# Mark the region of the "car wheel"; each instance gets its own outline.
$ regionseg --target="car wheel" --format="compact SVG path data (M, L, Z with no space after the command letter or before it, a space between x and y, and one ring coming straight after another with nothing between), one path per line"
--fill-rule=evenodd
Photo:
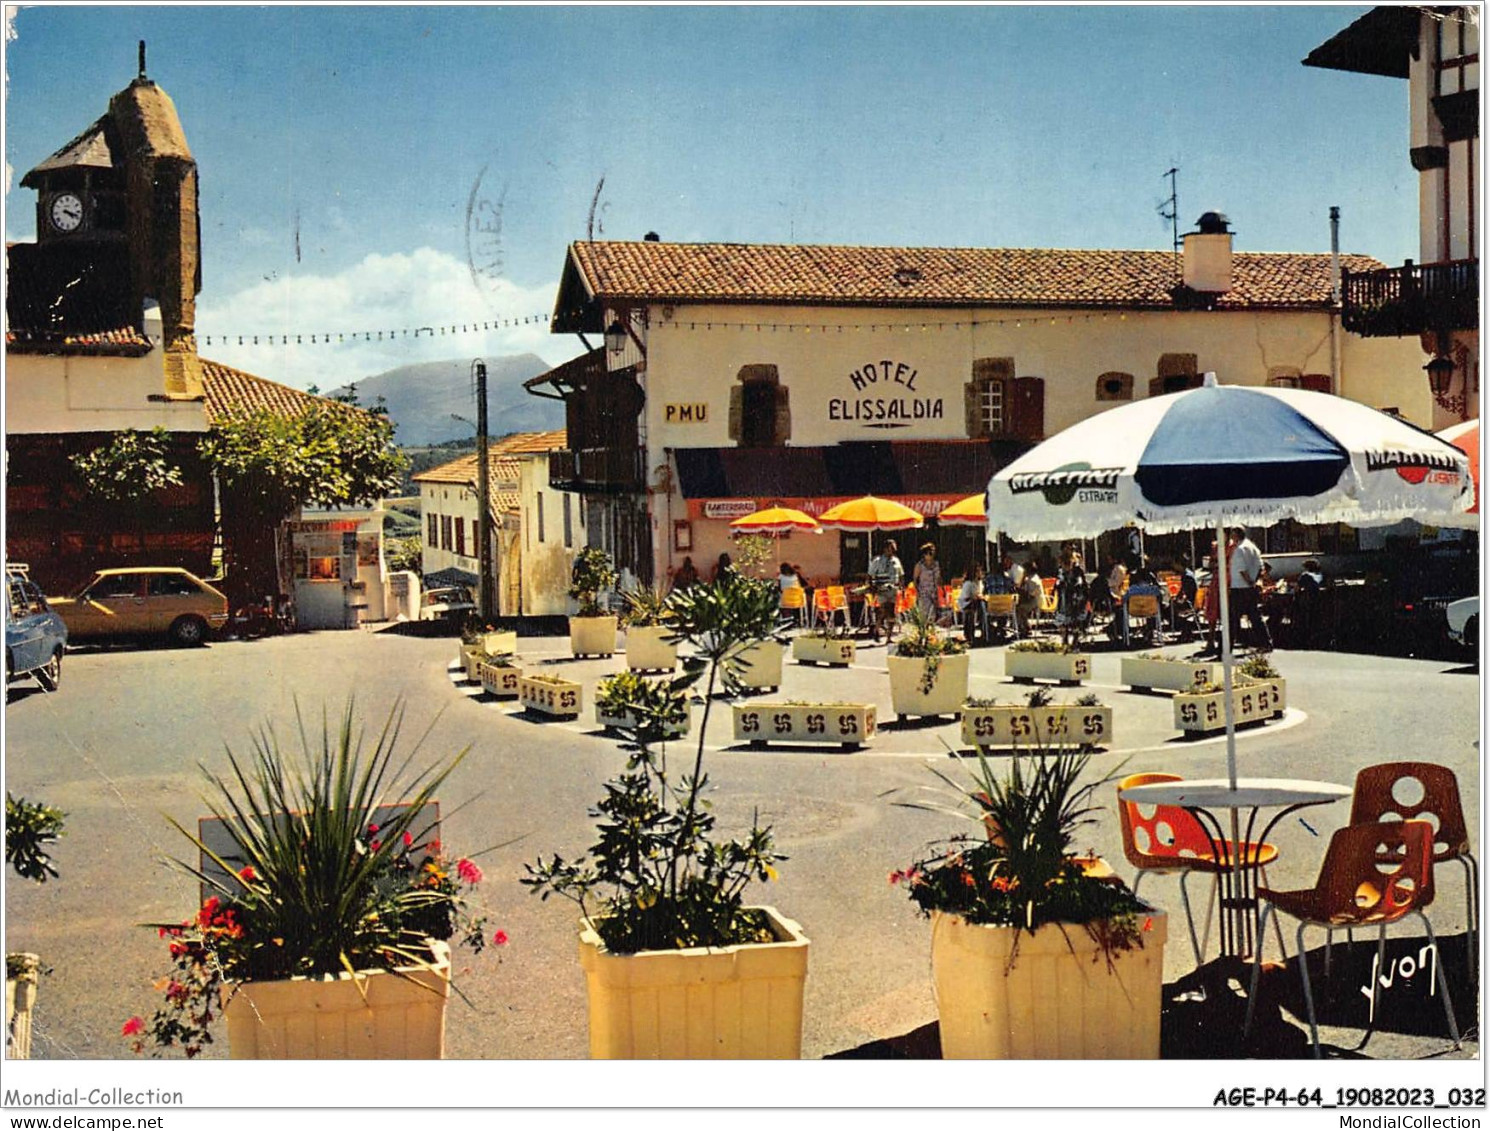
M207 629L206 623L202 618L194 616L182 616L172 623L169 630L169 635L173 641L182 646L194 646L201 645L205 641Z
M1463 640L1466 647L1473 651L1478 651L1478 616L1472 616L1466 622L1463 632Z
M36 679L45 692L54 692L59 688L62 663L62 651L59 647L53 654L49 661L44 665L36 670Z

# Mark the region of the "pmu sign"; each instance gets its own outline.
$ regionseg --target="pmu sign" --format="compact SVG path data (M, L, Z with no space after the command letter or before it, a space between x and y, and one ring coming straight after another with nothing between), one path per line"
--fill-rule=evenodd
M706 423L708 418L708 404L703 401L693 403L665 403L664 408L664 422L668 424L685 424Z

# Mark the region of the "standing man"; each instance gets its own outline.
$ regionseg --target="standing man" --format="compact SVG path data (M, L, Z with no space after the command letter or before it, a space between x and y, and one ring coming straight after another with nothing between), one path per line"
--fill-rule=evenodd
M1271 651L1273 643L1260 611L1257 583L1262 573L1262 560L1260 552L1248 536L1245 527L1237 526L1229 531L1229 550L1230 556L1228 594L1230 609L1230 628L1233 641L1238 640L1241 617L1245 614L1249 621L1254 647L1264 651Z
M904 569L897 555L897 545L892 539L885 542L880 552L869 564L869 597L874 601L877 612L876 621L872 630L872 639L878 642L880 626L885 628L887 644L892 638L896 620L896 605L904 577Z

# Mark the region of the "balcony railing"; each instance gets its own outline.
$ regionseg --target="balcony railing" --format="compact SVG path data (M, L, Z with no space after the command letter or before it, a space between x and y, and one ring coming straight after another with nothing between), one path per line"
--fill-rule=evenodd
M554 450L549 453L549 479L551 488L582 493L621 493L639 491L645 487L645 453L643 448L604 448L565 449Z
M1432 264L1406 264L1402 267L1357 273L1346 271L1342 274L1342 324L1346 330L1370 337L1402 337L1433 331L1466 330L1478 327L1478 260L1474 259Z

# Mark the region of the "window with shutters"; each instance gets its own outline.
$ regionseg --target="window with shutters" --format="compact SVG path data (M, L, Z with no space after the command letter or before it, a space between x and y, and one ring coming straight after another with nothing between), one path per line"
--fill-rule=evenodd
M965 387L965 410L967 431L970 438L1001 437L1008 432L1010 424L1010 398L1014 375L1014 363L1012 358L980 358L973 361L971 380Z
M978 397L979 427L983 435L999 435L1005 430L1005 392L1004 381L997 379L990 379L980 383Z
M438 547L439 543L439 516L433 513L427 515L427 529L426 540L429 546L434 547Z
M567 492L563 496L563 540L565 547L573 546L573 535L571 509L571 496Z
M537 533L537 541L542 544L545 540L545 526L544 503L543 494L540 492L536 497Z
M1131 400L1133 396L1134 378L1132 374L1114 371L1101 374L1096 380L1096 400L1101 401L1122 401Z
M452 520L451 516L445 515L440 518L441 524L441 539L440 544L443 549L449 550L453 547L452 526Z
M780 381L777 366L768 364L750 364L742 367L738 375L738 382L730 391L729 436L743 447L768 447L783 446L790 440L791 430L789 391Z
M454 521L455 549L455 554L466 557L465 518L457 516Z

